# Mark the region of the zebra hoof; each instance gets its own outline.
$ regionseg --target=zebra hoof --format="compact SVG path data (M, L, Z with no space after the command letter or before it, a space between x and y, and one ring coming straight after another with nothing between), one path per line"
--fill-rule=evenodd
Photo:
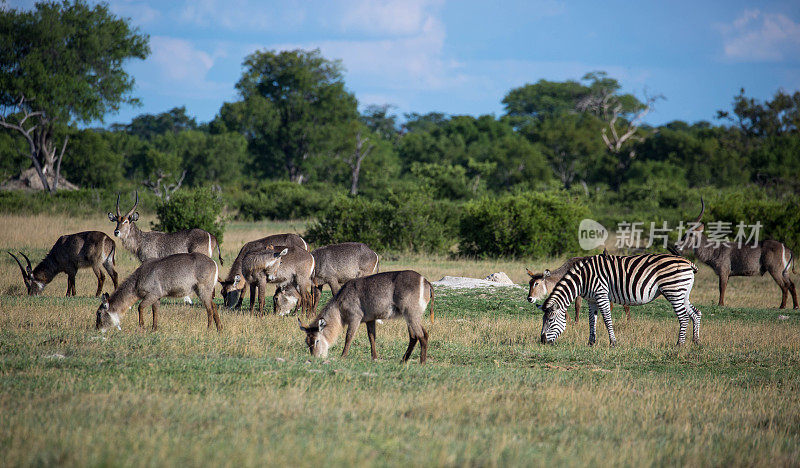
M594 346L595 342L595 341L590 340L588 343L588 346Z
M616 348L616 341L611 341L610 343L610 347L614 348L615 346Z

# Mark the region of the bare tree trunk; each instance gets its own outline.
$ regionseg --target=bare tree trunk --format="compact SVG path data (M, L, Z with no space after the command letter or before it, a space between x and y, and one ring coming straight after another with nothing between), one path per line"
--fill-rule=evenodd
M351 168L351 185L350 194L353 196L357 195L358 191L358 184L362 162L372 150L375 146L370 144L364 151L363 146L370 139L366 138L362 138L361 132L356 133L356 143L355 150L352 157L349 161L347 161Z

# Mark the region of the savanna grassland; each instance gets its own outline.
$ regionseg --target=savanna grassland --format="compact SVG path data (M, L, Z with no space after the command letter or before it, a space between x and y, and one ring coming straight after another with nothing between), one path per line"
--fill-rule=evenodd
M221 311L224 332L206 331L204 310L171 300L162 309L157 333L137 328L135 311L123 316L122 330L102 336L93 329L95 276L87 269L78 273L77 298L63 298L67 279L61 274L40 297L25 297L17 265L5 253L0 261L0 451L4 465L134 466L181 465L534 465L797 465L800 461L800 314L794 310L777 310L779 290L770 278L734 278L728 286L727 308L716 307L717 281L711 269L701 265L691 299L703 311L702 346L675 347L678 323L664 300L633 309L630 322L615 308L618 347L610 349L604 327L598 324L599 346L589 348L585 313L577 327L571 323L554 347L538 344L541 320L520 289L458 291L436 289L436 323L425 322L431 335L428 365L418 365L418 349L408 365L398 363L407 343L406 324L396 321L378 325L379 362L369 360L366 332L359 330L348 358L339 359L343 339L334 346L329 360L310 359L295 318L255 317L243 312ZM0 217L0 249L24 250L34 262L40 260L60 234L93 228L111 233L111 224L102 216L90 219L4 215ZM384 256L381 270L413 268L435 281L445 274L477 277L503 270L518 283L525 283L525 268L556 267L562 259L532 262L451 260L444 257ZM243 223L229 225L223 244L225 273L242 243L278 231L303 231L303 223ZM139 264L118 242L117 267L123 278Z

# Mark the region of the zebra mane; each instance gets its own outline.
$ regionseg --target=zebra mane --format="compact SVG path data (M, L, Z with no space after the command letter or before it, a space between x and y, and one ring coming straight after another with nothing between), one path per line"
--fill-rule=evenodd
M589 262L591 257L585 257L576 261L556 284L550 294L541 306L546 309L553 305L556 300L561 299L561 301L566 303L565 308L578 296L580 287L583 281L583 271L585 267Z

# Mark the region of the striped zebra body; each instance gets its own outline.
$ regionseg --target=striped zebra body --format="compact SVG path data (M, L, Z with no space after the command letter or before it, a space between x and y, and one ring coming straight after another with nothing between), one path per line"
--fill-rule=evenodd
M614 256L605 254L586 258L575 264L553 288L552 292L541 306L543 313L542 343L553 343L566 327L566 308L579 296L585 298L589 306L590 346L596 342L596 324L598 311L602 316L609 334L609 339L612 346L616 343L611 317L611 302L627 305L642 305L650 302L662 294L672 305L680 325L678 344L684 344L689 320L693 322L693 341L699 343L699 327L702 314L688 301L697 268L693 263L679 256L660 254L653 254L633 256Z

